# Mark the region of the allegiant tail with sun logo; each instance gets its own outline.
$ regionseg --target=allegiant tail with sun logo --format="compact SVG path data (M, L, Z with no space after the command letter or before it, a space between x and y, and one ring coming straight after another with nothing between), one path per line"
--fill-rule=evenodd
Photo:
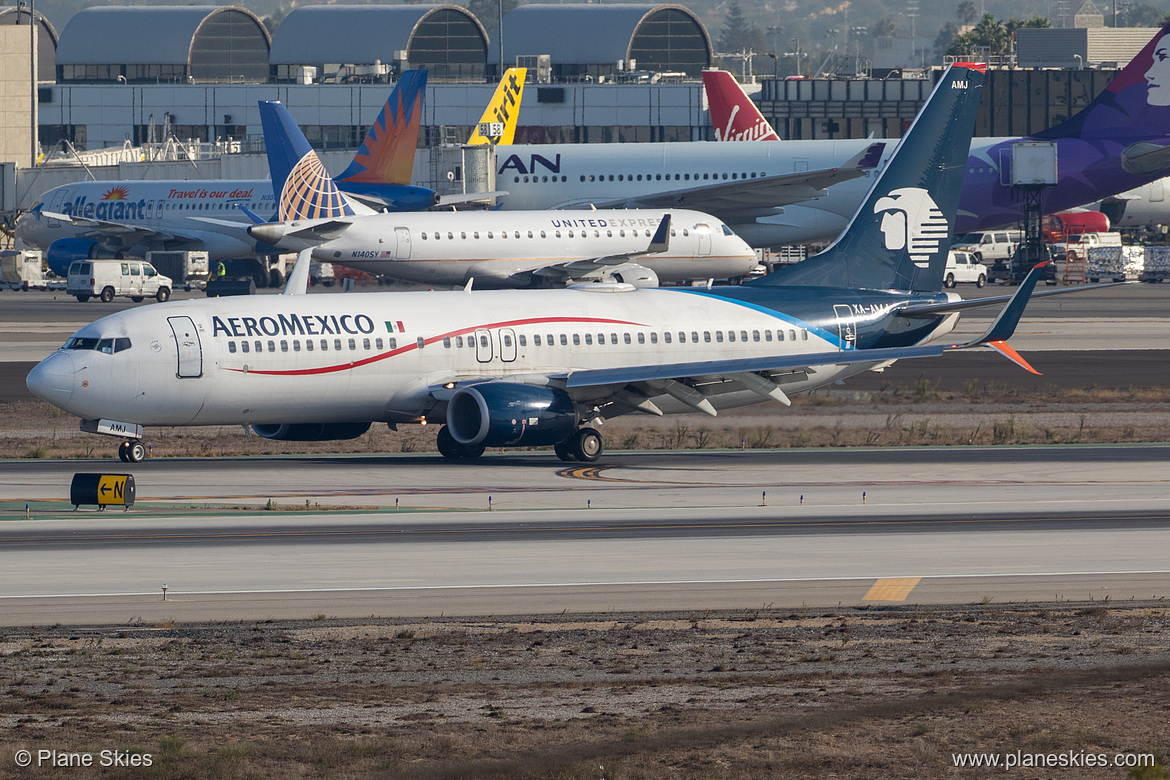
M822 255L741 287L642 288L620 283L588 283L557 290L425 292L305 295L310 250L302 250L284 295L200 300L146 306L108 316L77 331L68 343L30 371L26 384L36 396L82 419L82 430L125 437L119 452L126 461L144 457L143 427L248 424L259 436L289 440L333 440L359 437L374 423L397 425L436 422L438 450L449 459L477 458L486 448L550 446L562 460L594 461L603 453L597 423L620 414L717 413L722 409L770 401L788 405L789 397L901 359L923 358L986 345L1028 366L1007 344L1038 279L1037 267L1011 297L964 302L940 290L948 244L939 222L953 222L982 81L981 70L954 66L946 73L840 239ZM964 308L1003 304L1003 310L981 337L964 343L945 342Z

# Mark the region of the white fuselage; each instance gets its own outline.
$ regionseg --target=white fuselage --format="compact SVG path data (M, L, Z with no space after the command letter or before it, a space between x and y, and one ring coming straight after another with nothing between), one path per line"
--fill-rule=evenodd
M39 397L82 419L110 419L141 425L281 424L356 421L412 422L443 412L443 384L505 377L521 383L553 384L576 371L844 350L851 346L834 324L810 322L779 312L729 301L689 289L635 289L625 285L594 284L562 290L337 294L211 299L144 306L108 316L79 330L74 337L92 339L90 348L57 350L33 370L27 383ZM815 371L791 373L784 391L803 392L869 368L871 364L819 365ZM733 381L716 379L703 391L717 409L757 403L765 399ZM614 387L578 388L574 400L579 406L613 393ZM665 395L652 399L666 413L694 410ZM932 336L952 328L956 317L948 317ZM119 346L108 352L92 347L99 342Z
M206 250L212 260L253 256L257 253L256 241L248 236L246 228L250 223L236 204L242 205L266 219L275 212L271 181L258 180L82 182L62 185L47 192L37 207L25 213L17 222L17 235L24 243L44 251L59 239L95 235L94 225L49 218L44 212L62 214L78 219L122 224L139 228L152 234L122 249L139 255L148 249L185 248ZM239 222L239 227L215 225L195 218L210 218Z
M719 220L703 213L681 210L647 210L427 213L390 213L350 218L350 227L337 238L313 248L313 258L423 284L462 285L474 277L476 287L524 286L525 276L538 269L607 258L606 262L575 268L566 278L580 279L627 262L653 270L661 282L680 282L712 278L721 279L746 274L759 263L755 252ZM665 252L644 253L665 213L672 217L668 248ZM295 239L286 244L282 238L278 245L300 250Z

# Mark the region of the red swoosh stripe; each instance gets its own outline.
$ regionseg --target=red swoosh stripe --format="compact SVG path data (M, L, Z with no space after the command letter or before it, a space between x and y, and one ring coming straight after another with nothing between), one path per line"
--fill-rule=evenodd
M525 325L553 323L578 323L611 324L641 327L647 326L634 322L604 318L541 317L497 322L450 331L424 340L424 346L438 342L446 338L472 333L478 330ZM407 345L357 361L347 363L308 369L274 370L254 370L250 369L245 373L243 369L229 368L223 370L241 373L280 376L297 376L333 373L367 365L418 349L418 343L415 341Z

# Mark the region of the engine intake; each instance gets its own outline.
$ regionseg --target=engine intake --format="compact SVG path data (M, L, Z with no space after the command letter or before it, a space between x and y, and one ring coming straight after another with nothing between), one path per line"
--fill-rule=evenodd
M490 382L458 389L452 396L447 407L447 426L456 442L468 446L506 447L515 446L546 446L562 442L571 435L578 422L575 407L567 392L556 388L538 387L506 382Z
M78 260L92 259L100 255L100 246L96 240L82 238L62 238L54 241L50 244L46 254L46 261L51 271L58 276L64 278L68 275L69 267L73 261Z
M354 439L365 433L370 428L371 422L344 422L338 423L267 424L252 424L252 430L258 435L267 439L287 441L321 441Z

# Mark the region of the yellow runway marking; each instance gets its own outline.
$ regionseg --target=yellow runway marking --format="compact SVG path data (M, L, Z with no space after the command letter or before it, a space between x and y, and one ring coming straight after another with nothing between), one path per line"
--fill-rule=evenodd
M915 576L915 578L888 578L878 579L862 599L866 601L905 601L912 590L922 579Z

